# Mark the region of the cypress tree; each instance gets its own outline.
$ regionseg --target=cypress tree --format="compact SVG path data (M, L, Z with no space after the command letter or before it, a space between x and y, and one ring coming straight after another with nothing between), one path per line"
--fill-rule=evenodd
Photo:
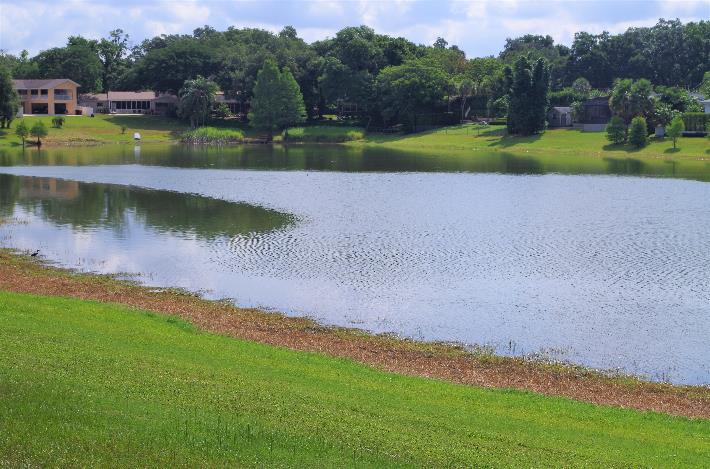
M288 126L303 121L305 117L305 107L302 94L298 85L290 71L285 67L282 73L273 59L266 59L263 67L258 73L251 102L251 111L248 116L252 126L267 131L269 140L273 138L274 132L282 130Z
M516 62L513 70L506 69L504 78L506 85L510 83L508 95L509 99L508 126L508 133L513 134L530 135L544 130L547 107L549 103L548 93L549 93L550 72L545 60L540 58L532 68L530 62L525 56L520 56Z

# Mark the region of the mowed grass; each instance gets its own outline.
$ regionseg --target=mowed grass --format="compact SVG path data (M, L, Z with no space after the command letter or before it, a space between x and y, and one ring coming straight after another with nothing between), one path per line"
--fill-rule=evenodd
M516 391L491 390L381 372L350 361L294 351L203 333L181 320L122 307L71 299L0 292L0 466L230 466L353 467L708 467L710 463L710 422L592 405Z
M330 143L337 143L363 139L365 135L364 129L358 127L346 126L310 126L308 127L299 127L289 128L286 133L282 134L282 139L291 142L307 142Z
M513 136L504 136L504 126L481 126L470 124L448 127L432 131L409 135L397 135L369 134L365 140L352 144L378 146L430 154L470 156L481 152L504 151L512 154L567 157L574 156L601 157L646 158L710 158L710 140L706 138L680 138L674 151L672 140L665 138L651 138L648 146L638 149L630 145L612 145L606 138L606 132L585 132L575 129L550 129L539 135L525 137Z
M80 144L132 142L134 132L140 132L142 141L157 142L168 142L177 138L181 132L186 130L190 127L183 121L168 117L137 115L114 115L96 114L94 118L87 116L65 116L64 125L60 128L52 127L52 116L27 116L22 119L15 119L12 123L10 129L0 129L0 146L16 146L21 144L21 140L15 135L15 127L20 120L24 120L29 128L39 120L44 122L49 132L48 136L43 139L43 143L54 144Z

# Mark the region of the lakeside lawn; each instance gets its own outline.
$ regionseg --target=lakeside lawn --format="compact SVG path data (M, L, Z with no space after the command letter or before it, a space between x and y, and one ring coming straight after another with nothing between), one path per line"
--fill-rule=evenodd
M539 135L524 137L504 137L504 126L479 127L471 124L448 127L412 135L393 135L371 134L364 140L353 144L394 148L413 152L468 156L483 152L502 151L514 154L527 154L543 156L586 156L591 157L646 158L710 158L710 141L706 138L679 138L675 151L671 140L651 138L649 145L640 149L635 148L630 145L612 145L606 138L606 132L585 132L575 129L550 129Z
M395 149L422 154L444 156L473 156L485 153L505 152L511 154L553 157L568 157L658 159L710 159L710 141L706 138L680 138L675 150L670 139L650 138L649 145L640 149L628 145L613 145L607 141L605 132L582 132L576 129L551 129L539 135L524 137L505 137L503 126L480 127L472 124L447 127L411 135L366 133L361 128L348 126L317 126L294 127L288 129L288 140L292 142L344 143L348 145ZM51 145L73 144L124 143L133 141L133 132L141 132L142 141L158 143L177 142L189 127L185 122L175 118L135 115L97 115L93 118L85 116L67 116L64 126L58 130L51 126L51 116L34 116L25 118L29 126L37 119L44 120L50 134L42 141ZM211 122L211 130L228 130L241 133L246 137L258 137L264 134L235 121ZM0 129L0 147L16 147L21 143L14 133L15 120L11 129ZM274 143L281 143L283 135L277 135ZM127 128L122 134L122 126Z
M121 306L72 299L0 292L0 465L5 466L177 466L238 466L399 467L411 466L546 467L702 467L710 465L710 422L594 405L517 391L484 389L381 372L353 362L204 333L178 319Z

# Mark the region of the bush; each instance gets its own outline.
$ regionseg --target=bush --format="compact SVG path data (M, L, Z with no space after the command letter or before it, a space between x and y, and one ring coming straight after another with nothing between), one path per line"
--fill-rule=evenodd
M232 114L227 104L225 103L221 103L215 108L214 113L215 117L224 119L232 116Z
M629 134L628 139L630 143L638 148L644 147L648 142L648 132L647 123L645 118L641 116L638 116L632 119L629 129Z
M181 137L181 141L185 143L196 144L218 144L241 143L244 139L244 134L241 130L235 129L224 129L204 126L193 130L184 132Z
M296 142L309 142L336 143L348 141L357 140L364 138L364 132L363 128L339 126L341 127L325 126L310 126L308 127L301 127L291 128L284 132L283 137L283 141Z
M57 116L52 118L52 126L55 128L61 128L63 125L65 121L65 118L60 116Z
M626 138L626 132L627 128L622 118L618 116L613 116L608 124L606 128L607 138L609 141L615 144L621 144L625 142Z
M687 112L683 114L683 119L686 131L701 132L705 130L710 123L710 114L694 112Z
M676 144L677 140L681 135L685 128L683 120L680 116L677 116L672 119L667 129L667 135L672 139L673 143L673 148L676 148Z

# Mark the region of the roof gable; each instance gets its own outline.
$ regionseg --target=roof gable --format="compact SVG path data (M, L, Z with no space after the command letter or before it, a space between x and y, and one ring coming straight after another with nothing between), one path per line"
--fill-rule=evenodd
M17 79L13 80L13 84L16 89L48 89L55 88L66 83L70 83L78 87L82 86L68 78L59 78L57 79Z

